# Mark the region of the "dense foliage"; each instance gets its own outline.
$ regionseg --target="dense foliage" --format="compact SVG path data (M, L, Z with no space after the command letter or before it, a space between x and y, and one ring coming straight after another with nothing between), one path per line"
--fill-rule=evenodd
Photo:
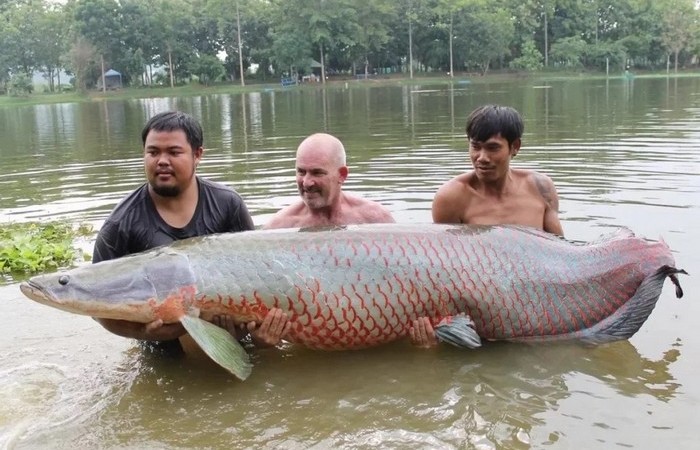
M4 274L21 273L35 273L57 268L69 266L80 256L80 252L74 248L74 239L89 232L88 228L82 227L76 230L69 224L57 222L53 223L46 223L0 224L0 273Z
M433 71L447 73L485 73L491 69L525 71L562 69L623 71L628 65L631 70L695 67L700 51L699 14L695 0L68 0L9 0L0 2L0 83L5 87L22 85L22 75L44 72L51 91L64 89L59 75L63 69L73 75L76 87L81 90L96 86L104 69L117 69L126 85L181 84L196 79L205 84L224 81L241 82L250 77L275 79L286 73L311 73L313 63L322 79L337 73L358 74Z

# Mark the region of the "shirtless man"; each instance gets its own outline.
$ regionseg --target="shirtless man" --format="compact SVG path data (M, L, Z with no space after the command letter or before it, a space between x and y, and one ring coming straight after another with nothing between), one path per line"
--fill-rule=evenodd
M340 140L330 134L318 133L306 138L298 147L296 157L296 181L301 199L277 212L263 228L267 229L341 225L371 223L391 223L395 222L389 210L379 203L343 192L342 185L348 177L349 170L346 164L346 155L344 147Z
M469 145L469 155L474 170L460 175L450 180L439 188L432 203L432 215L434 223L455 223L488 225L507 224L525 225L558 235L563 236L563 229L558 216L559 200L555 186L548 176L531 170L510 168L510 162L520 149L524 126L520 114L510 107L487 105L478 108L469 115L466 126L466 133ZM409 334L415 345L426 347L437 344L433 328L426 317L415 321Z

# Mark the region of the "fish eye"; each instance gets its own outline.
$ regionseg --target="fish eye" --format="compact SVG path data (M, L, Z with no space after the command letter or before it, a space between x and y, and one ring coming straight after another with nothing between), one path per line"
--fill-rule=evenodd
M59 284L64 285L64 286L68 284L70 279L71 278L67 275L61 275L58 280Z

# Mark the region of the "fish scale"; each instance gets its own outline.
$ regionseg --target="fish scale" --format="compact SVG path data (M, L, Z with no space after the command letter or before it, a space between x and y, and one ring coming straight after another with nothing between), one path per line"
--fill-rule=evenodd
M540 334L556 336L582 330L610 315L631 296L643 279L661 265L674 263L670 253L661 243L647 243L636 237L616 237L589 245L575 245L543 233L509 227L470 228L466 231L451 227L406 226L383 227L373 226L358 229L231 236L227 240L203 238L199 246L200 254L221 253L223 244L236 243L227 252L231 257L231 266L239 269L221 275L234 283L230 288L205 283L205 274L211 273L209 266L218 262L189 255L193 273L200 274L201 286L237 291L238 295L259 306L257 315L246 320L260 320L278 297L295 306L289 313L293 325L290 340L317 348L337 348L339 341L337 335L338 323L345 323L343 342L354 347L375 345L405 335L412 319L428 315L436 325L443 317L465 313L472 317L480 336L487 339L529 338ZM237 308L234 295L230 312L234 316L251 314L244 308ZM202 289L199 295L207 299L215 293ZM618 244L631 241L627 248ZM448 273L448 280L440 281Z
M664 278L669 275L678 288L672 255L666 243L643 240L626 230L590 243L574 243L534 229L512 226L467 226L424 224L416 225L384 224L352 226L332 229L256 231L208 236L181 241L141 254L74 269L69 273L71 286L59 286L56 274L35 277L23 288L46 303L69 311L101 317L147 322L158 318L159 311L181 311L181 315L200 313L204 319L218 314L230 314L237 322L260 321L273 306L285 310L291 322L290 341L321 349L345 349L372 346L406 336L414 318L428 317L435 327L443 320L468 314L479 337L490 340L516 340L574 338L617 339L630 337L647 317L660 294ZM635 315L637 308L647 316L637 318L630 330L615 314Z

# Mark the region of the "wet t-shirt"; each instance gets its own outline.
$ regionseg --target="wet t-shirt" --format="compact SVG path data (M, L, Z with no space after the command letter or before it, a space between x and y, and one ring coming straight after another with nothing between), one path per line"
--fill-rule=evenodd
M191 221L184 228L176 228L169 225L161 218L149 194L147 183L133 192L118 204L105 221L96 238L92 259L92 263L118 258L126 255L140 252L178 240L192 237L225 232L234 232L251 230L255 227L243 199L232 189L222 184L197 177L199 192L198 203ZM155 342L139 341L141 345L151 353L156 353L168 356L176 356L182 353L181 343L177 340Z
M96 238L92 259L94 263L144 251L179 240L192 237L225 232L251 231L254 227L252 219L242 198L231 188L221 184L197 177L199 192L198 203L191 221L184 228L176 228L169 225L161 218L148 192L148 183L144 184L120 202L105 221Z

